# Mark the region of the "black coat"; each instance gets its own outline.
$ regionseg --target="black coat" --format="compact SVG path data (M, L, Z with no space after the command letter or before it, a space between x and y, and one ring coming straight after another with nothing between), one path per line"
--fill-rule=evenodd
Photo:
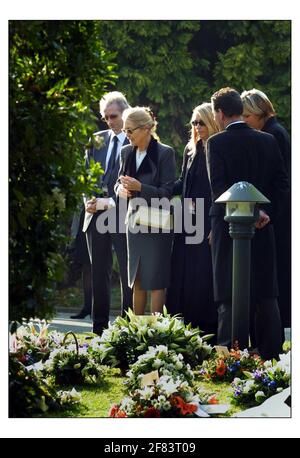
M231 125L224 131L209 138L207 146L207 159L213 202L224 192L234 184L240 181L246 181L252 184L266 196L272 203L263 208L269 215L273 223L278 217L281 201L289 190L288 180L280 151L276 141L272 135L256 131L243 123L237 123ZM229 235L228 223L224 222L225 208L224 204L213 203L210 212L212 228L212 252L214 279L214 293L216 301L231 301L232 291L232 240ZM251 298L269 298L278 296L275 246L273 226L271 222L262 229L257 230L252 241L251 258L252 269L251 274Z
M283 161L288 177L290 184L291 180L291 146L290 137L288 133L285 128L281 125L275 117L270 117L266 122L261 131L272 134L275 138L278 144L280 151L282 155Z
M282 322L284 327L290 327L291 323L291 193L289 192L283 201L280 210L280 216L276 221L274 225L277 259L279 295L278 301ZM279 123L275 117L270 117L265 124L262 131L272 134L277 141L283 160L284 165L287 173L290 186L291 184L291 147L290 138L288 133L283 126Z
M169 285L170 277L171 252L173 237L172 233L143 233L139 232L135 234L130 231L127 224L128 268L129 287L133 287L138 268L140 269L141 289L148 290L164 289ZM141 192L135 192L134 197L145 199L149 206L151 203L151 199L170 198L175 180L175 171L176 167L174 150L169 146L161 143L152 138L147 149L147 153L140 166L136 172L136 148L129 145L122 148L121 153L121 161L119 175L128 175L135 178L142 183L142 187ZM115 187L117 193L119 182L118 180Z
M210 187L207 174L205 153L201 141L197 145L196 154L191 155L188 146L185 148L181 176L176 182L173 191L174 195L181 194L183 203L184 198L192 198L194 202L196 198L204 198L204 237L202 242L198 244L187 244L185 239L186 233L175 234L172 258L172 266L171 283L167 293L166 307L171 314L181 313L186 323L191 322L194 327L198 326L206 333L217 333L217 313L213 297L213 285L211 251L207 237L210 231L209 211L211 203Z

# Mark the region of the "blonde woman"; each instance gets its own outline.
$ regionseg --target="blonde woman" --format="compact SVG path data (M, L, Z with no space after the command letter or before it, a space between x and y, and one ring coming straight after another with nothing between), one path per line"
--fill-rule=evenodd
M265 93L254 88L252 90L244 91L241 95L243 106L243 120L251 127L257 130L260 130L272 134L276 139L280 149L289 178L290 178L291 156L290 136L284 127L278 122L273 105Z
M291 147L289 134L283 126L278 122L273 105L265 93L254 88L241 94L243 105L243 119L252 128L272 134L277 141L283 160L289 180L289 184L291 187ZM282 335L282 340L285 341L284 332L284 327L291 327L291 196L289 192L282 204L280 217L273 223L275 233L277 260L278 280L279 292L278 303L281 315L281 319L283 324Z
M173 195L182 195L182 202L186 198L191 198L194 204L196 198L204 198L204 240L198 244L186 244L186 233L176 234L173 248L171 285L167 293L167 308L172 314L179 313L183 314L185 324L191 322L193 326L198 326L206 333L217 334L217 313L213 297L213 284L211 255L209 241L210 228L209 211L211 204L211 192L207 173L205 145L208 138L219 130L214 120L210 103L203 103L192 110L190 139L184 150L182 170L181 176L176 182L173 189ZM193 220L196 215L192 214Z
M121 163L119 176L115 189L117 195L121 198L130 199L134 197L143 198L151 207L151 198L170 198L175 180L175 152L170 146L160 143L156 134L157 123L151 110L145 107L136 107L125 110L123 114L124 130L131 145L121 148ZM128 264L129 286L133 288L133 305L135 314L140 315L144 314L147 301L147 291L151 291L151 312L161 312L165 301L165 292L170 280L170 270L172 239L172 233L151 233L151 227L147 233L133 233L130 226L132 221L129 216L127 227Z

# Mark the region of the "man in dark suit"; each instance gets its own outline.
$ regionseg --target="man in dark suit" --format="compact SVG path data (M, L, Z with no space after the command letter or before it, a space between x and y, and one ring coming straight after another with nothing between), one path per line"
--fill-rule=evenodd
M120 271L121 293L122 298L121 311L122 315L132 304L132 290L128 287L127 266L127 256L126 237L125 233L120 233L118 226L115 231L99 233L96 226L97 218L105 211L101 205L102 198L87 201L83 230L87 235L87 240L92 266L92 308L93 332L100 335L106 326L107 328L109 317L112 263L112 247L114 247L117 257ZM129 142L122 130L123 124L122 113L129 106L125 97L119 92L112 92L105 95L100 101L100 112L110 129L94 133L94 143L100 146L94 146L86 152L86 163L88 168L91 158L100 163L104 171L100 185L103 191L103 196L107 198L115 198L114 185L118 176L121 147ZM114 207L108 211L116 214L118 208Z
M229 234L228 224L224 221L225 205L213 203L219 196L235 183L241 181L248 181L260 190L272 203L268 207L260 210L259 218L255 225L257 230L252 241L251 256L251 304L255 309L256 316L255 325L258 349L262 357L266 359L277 357L281 350L281 323L277 300L278 293L273 223L276 219L281 200L289 190L287 177L281 155L277 143L272 135L254 130L242 121L243 105L239 93L232 88L224 88L213 94L212 101L215 119L224 131L210 137L207 143L207 162L212 192L212 206L210 211L212 232L212 251L215 301L218 302L218 344L231 346L232 294L232 240Z

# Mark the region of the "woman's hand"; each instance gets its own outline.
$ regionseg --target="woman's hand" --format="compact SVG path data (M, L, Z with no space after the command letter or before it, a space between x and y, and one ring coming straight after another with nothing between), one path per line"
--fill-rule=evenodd
M126 175L127 176L120 176L120 180L124 188L125 189L129 191L138 192L140 192L142 186L140 181L136 180L136 179Z
M128 198L132 197L132 193L127 189L124 186L122 182L123 176L120 176L119 178L121 182L117 189L117 195L122 198Z

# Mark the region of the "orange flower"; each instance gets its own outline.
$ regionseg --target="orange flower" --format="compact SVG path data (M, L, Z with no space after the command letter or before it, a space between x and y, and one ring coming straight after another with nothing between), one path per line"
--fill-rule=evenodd
M240 354L240 350L238 349L234 350L236 349L231 349L230 351L230 355L234 357L236 359L240 359L241 355Z
M191 414L197 410L197 406L193 404L187 403L185 403L183 399L179 396L173 396L174 405L178 408L180 409L180 413L183 415Z
M110 409L108 414L110 418L111 417L116 417L117 412L118 414L119 408L117 404L113 404Z
M212 395L208 400L208 404L218 404L219 402L216 396L217 395Z
M115 416L115 417L119 418L123 418L127 417L126 413L124 411L120 410L119 410Z
M226 366L223 360L219 360L218 363L217 367L216 368L216 372L218 376L222 377L226 372Z

